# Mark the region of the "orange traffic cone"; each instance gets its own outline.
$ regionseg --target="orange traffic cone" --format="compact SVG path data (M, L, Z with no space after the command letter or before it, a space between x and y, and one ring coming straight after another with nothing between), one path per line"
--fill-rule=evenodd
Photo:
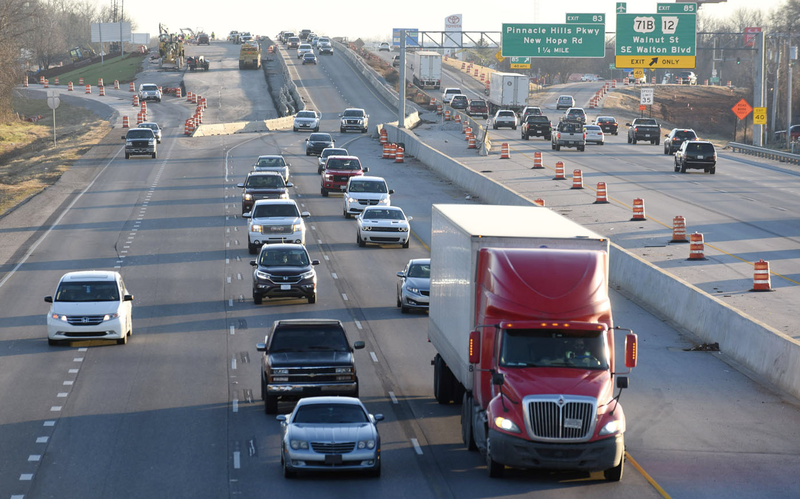
M771 287L771 279L769 267L769 262L768 262L761 259L754 263L754 278L752 291L774 291Z
M670 243L685 243L689 242L686 237L686 224L684 216L677 216L673 218L673 237Z
M690 252L688 260L706 260L704 253L704 239L702 234L696 232L690 235Z
M607 198L607 190L605 182L598 182L597 185L596 196L596 200L593 204L608 204L609 202Z
M633 221L642 220L646 220L645 213L644 201L640 198L635 198L633 206L633 217L629 220Z
M538 205L538 206L545 207L545 200L540 198L535 200L534 199L534 203Z

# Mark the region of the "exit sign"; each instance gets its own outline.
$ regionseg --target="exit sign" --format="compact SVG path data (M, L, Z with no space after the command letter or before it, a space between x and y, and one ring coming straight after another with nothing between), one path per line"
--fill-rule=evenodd
M605 24L605 14L600 14L572 13L571 15L569 12L566 16L566 24Z

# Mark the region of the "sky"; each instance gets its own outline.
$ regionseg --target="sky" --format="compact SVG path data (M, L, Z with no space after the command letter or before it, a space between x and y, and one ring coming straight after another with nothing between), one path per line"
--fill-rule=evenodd
M156 9L151 2L128 1L124 4L126 14L130 14L137 25L135 32L157 36L159 23L165 24L171 32L178 32L180 28L201 29L218 37L225 36L232 30L249 31L253 34L273 36L283 30L310 29L319 34L390 42L393 28L413 28L423 31L444 31L444 18L453 14L461 14L463 20L462 31L500 31L503 23L564 23L566 13L606 13L606 32L614 31L616 0L569 0L565 2L539 0L539 19L535 19L534 0L513 0L489 9L486 0L437 1L423 0L382 1L378 0L347 0L336 2L329 0L306 0L300 3L282 0L233 0L230 4L216 0L194 0L190 2L159 2ZM725 3L704 5L701 9L714 17L726 17L738 8L757 8L751 0L729 0ZM628 13L655 13L657 1L641 0L626 1ZM761 0L756 5L767 13L786 2L780 0ZM110 5L112 0L89 0L98 5ZM513 8L503 8L503 4Z

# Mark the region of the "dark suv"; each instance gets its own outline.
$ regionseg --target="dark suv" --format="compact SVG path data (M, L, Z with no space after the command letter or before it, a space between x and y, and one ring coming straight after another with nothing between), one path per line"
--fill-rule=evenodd
M479 99L471 99L466 109L467 114L471 116L478 115L488 118L489 111L487 104L485 100Z
M242 188L242 214L250 212L256 200L263 199L289 199L288 188L294 185L291 183L285 183L282 175L276 172L252 172L247 175L245 182L237 184L237 187Z
M334 147L335 141L329 133L313 133L306 139L305 150L306 155L319 155L323 149L330 147Z
M325 395L359 397L359 384L355 364L354 349L364 349L364 341L355 341L351 347L343 325L339 320L323 319L276 320L264 343L257 344L257 350L262 352L261 387L261 396L265 403L265 413L277 414L279 400L298 400L304 397Z
M150 156L155 160L157 157L157 138L151 128L135 128L128 130L126 135L121 137L125 142L125 159L129 159L134 155L145 155Z
M674 158L674 170L685 174L687 169L703 169L706 173L715 174L715 170L717 155L713 144L706 141L686 140L676 152Z
M305 298L312 304L316 302L316 273L313 267L319 264L319 260L310 260L307 250L302 244L279 243L262 246L257 260L249 262L255 267L253 274L253 298L255 304L261 304L264 297L271 298Z
M666 139L664 143L664 155L672 154L679 149L682 143L687 140L697 140L698 138L695 132L691 129L679 129L675 128L670 131L670 133L665 135Z

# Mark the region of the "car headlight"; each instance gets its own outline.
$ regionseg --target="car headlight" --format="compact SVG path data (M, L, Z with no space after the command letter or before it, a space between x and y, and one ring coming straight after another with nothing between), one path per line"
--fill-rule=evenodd
M365 231L371 231L372 229L372 227L370 226L362 226L362 230Z
M262 226L257 224L252 224L250 228L250 231L253 232L261 232L262 228Z
M244 200L248 200L248 201L253 199L253 195L248 193L244 195Z
M599 435L601 436L605 435L609 435L618 433L620 426L618 420L614 420L609 422L600 430Z
M494 421L494 422L497 427L502 429L508 432L515 433L520 433L520 429L514 422L509 419L497 416Z
M357 199L352 197L348 197L347 201L350 203L354 203L358 201Z
M308 449L309 447L308 443L307 441L295 440L291 440L290 443L291 448L295 450L302 449Z
M259 270L257 270L256 273L256 277L260 279L267 280L271 280L271 275L265 272L263 272Z
M419 289L415 287L408 287L406 288L408 292L416 294L420 294L419 291Z
M294 232L301 231L302 229L302 224L297 223L292 225L292 231Z
M409 227L407 226L403 227L400 227L399 230L401 232L407 232L409 231Z
M113 319L115 319L119 317L119 313L114 313L112 314L105 314L103 318L103 321L107 321Z
M68 320L66 315L52 314L52 316L51 317L56 320L60 320L66 322Z
M315 276L315 272L314 270L310 270L310 271L300 274L300 279L307 279L312 278Z
M364 440L358 442L358 449L365 449L365 448L369 449L373 449L375 446L375 440Z
M335 372L338 374L341 373L351 373L353 372L353 368L351 367L337 367Z
M131 141L126 141L126 146L132 146L133 144L133 142Z
M379 200L378 205L384 205L388 206L390 203L390 199L388 198L384 198Z
M334 180L333 179L333 175L329 174L325 174L325 180L330 181Z

